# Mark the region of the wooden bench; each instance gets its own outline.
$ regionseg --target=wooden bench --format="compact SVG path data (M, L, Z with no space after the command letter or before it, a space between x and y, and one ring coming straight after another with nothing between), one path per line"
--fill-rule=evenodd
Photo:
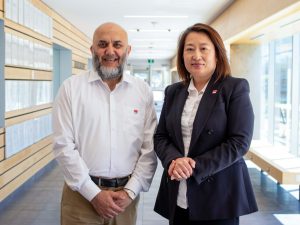
M256 164L261 170L266 172L276 180L280 184L286 184L299 185L299 202L300 200L300 159L289 153L281 147L274 146L260 141L252 141L250 149L246 155L246 158L250 160Z

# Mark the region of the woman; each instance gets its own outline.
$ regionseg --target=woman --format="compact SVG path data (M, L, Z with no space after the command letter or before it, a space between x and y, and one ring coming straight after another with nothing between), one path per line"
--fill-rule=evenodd
M226 55L226 51L220 35L210 26L198 23L186 29L180 37L177 54L177 67L179 75L184 81L168 86L165 91L165 99L158 126L154 138L155 150L162 163L164 170L155 206L155 211L167 218L172 225L239 225L239 216L258 211L246 164L243 158L249 148L252 137L254 120L253 110L249 97L249 86L246 80L231 77L229 64Z

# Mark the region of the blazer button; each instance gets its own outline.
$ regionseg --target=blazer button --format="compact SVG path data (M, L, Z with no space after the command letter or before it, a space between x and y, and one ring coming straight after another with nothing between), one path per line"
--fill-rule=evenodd
M207 132L208 135L211 135L214 131L215 130L209 129Z
M207 179L207 183L208 181L209 183L213 181L215 179L212 177L208 177Z

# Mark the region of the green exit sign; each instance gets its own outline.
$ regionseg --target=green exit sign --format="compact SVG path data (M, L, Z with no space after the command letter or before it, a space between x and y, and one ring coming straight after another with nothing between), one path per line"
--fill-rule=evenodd
M148 64L153 64L154 63L154 59L148 59Z

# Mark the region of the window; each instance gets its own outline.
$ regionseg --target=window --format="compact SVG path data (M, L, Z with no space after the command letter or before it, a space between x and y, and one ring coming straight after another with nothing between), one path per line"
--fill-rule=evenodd
M260 139L265 140L276 146L281 146L281 148L296 156L300 157L300 108L299 103L300 99L299 94L300 85L299 72L300 68L298 65L300 53L300 34L296 34L296 35L269 42L268 44L262 46L261 51L261 58L262 62L261 73L261 104Z
M161 70L152 70L151 75L151 87L155 89L163 88L164 87L163 76L163 71Z
M262 93L261 104L261 110L262 114L261 119L261 139L266 140L268 140L269 127L268 126L269 120L268 122L269 114L269 96L268 92L269 90L268 86L269 80L269 45L267 44L262 46L262 67L261 86Z
M291 131L291 95L292 87L291 89L292 75L292 37L287 37L289 38L282 39L275 42L275 63L274 86L275 93L274 104L274 144L285 145L283 146L289 147L291 142L290 143Z
M143 80L148 83L149 83L149 71L145 70L136 70L133 72L133 76L137 77Z

